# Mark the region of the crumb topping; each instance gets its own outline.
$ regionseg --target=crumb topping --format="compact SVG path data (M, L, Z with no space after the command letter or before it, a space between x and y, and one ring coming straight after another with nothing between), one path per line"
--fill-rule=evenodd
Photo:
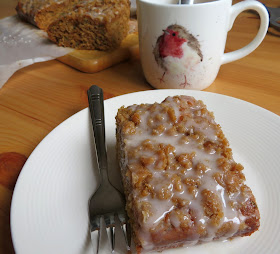
M124 144L124 162L127 166L125 182L129 183L133 203L127 205L139 204L136 209L138 230L137 235L143 249L150 250L163 244L161 239L157 239L154 232L167 232L172 229L176 229L176 241L189 235L188 242L208 241L218 238L228 238L234 236L238 230L248 231L247 220L253 217L258 221L259 217L254 197L249 187L244 184L245 178L242 172L243 166L233 161L232 152L220 126L215 122L213 114L207 110L203 102L188 96L167 97L162 103L134 105L119 110L117 121L121 138ZM171 243L175 239L169 239Z

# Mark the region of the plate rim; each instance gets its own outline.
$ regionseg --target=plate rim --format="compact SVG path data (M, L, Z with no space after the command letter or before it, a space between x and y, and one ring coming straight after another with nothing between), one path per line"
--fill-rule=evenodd
M243 108L244 105L257 109L264 114L268 115L276 119L276 117L280 124L280 116L275 113L268 110L260 106L244 100L227 95L212 92L204 91L193 90L179 89L157 89L153 90L148 90L129 93L117 96L104 100L104 105L106 109L106 102L111 103L109 102L113 101L117 99L121 100L122 98L131 96L132 95L143 94L147 94L147 93L151 94L162 93L162 100L169 95L165 95L165 93L171 92L170 96L176 96L172 93L178 93L178 95L187 95L187 92L191 94L188 96L194 96L201 94L209 94L210 96L225 97L231 100L231 102L241 103ZM24 176L25 169L28 165L28 161L32 160L33 157L37 150L39 150L42 145L48 138L51 135L59 128L67 122L76 117L83 112L87 111L90 109L87 107L80 110L67 118L60 123L51 130L38 144L31 153L28 158L21 170L16 182L13 192L10 209L10 223L11 235L13 246L17 253L16 239L15 234L16 229L13 221L15 210L15 203L20 192L19 190L18 190ZM144 98L142 103L147 103Z

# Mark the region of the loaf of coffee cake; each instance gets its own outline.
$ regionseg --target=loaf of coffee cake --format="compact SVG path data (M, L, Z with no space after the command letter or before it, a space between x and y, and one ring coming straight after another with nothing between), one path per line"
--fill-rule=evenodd
M192 245L202 242L230 239L239 236L248 236L258 229L260 224L260 214L254 197L251 190L245 183L245 177L242 172L243 166L235 162L228 141L225 137L219 125L215 122L213 113L209 112L203 102L188 96L168 97L161 103L135 105L120 108L116 117L117 131L117 151L127 203L126 207L132 227L135 243L138 253L154 250L159 251L169 248Z
M128 32L129 25L128 24L130 16L130 4L129 0L19 0L16 9L20 17L37 26L41 29L47 31L49 38L60 46L70 47L78 49L87 49L110 50L118 47L126 36Z

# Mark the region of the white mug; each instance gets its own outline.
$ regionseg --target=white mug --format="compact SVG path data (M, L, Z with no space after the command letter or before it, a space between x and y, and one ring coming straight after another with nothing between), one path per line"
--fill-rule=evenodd
M137 12L139 35L139 42L141 63L146 80L155 88L180 88L202 90L208 87L215 79L222 64L228 63L239 59L247 55L257 48L264 38L268 29L269 17L266 8L260 3L256 1L243 1L232 6L232 0L201 0L192 5L182 4L178 4L179 0L137 0ZM246 46L238 50L228 53L224 53L227 35L228 31L231 29L235 19L240 13L249 9L257 11L260 17L260 28L255 38Z

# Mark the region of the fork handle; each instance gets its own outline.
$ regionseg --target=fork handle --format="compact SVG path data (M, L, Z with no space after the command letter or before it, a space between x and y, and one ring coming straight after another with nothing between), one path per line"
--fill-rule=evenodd
M99 171L101 178L102 181L106 179L107 179L107 154L105 140L105 130L104 111L103 90L99 87L95 85L93 85L87 90L88 96L89 107L92 123L95 140L96 151L97 155L98 165Z

